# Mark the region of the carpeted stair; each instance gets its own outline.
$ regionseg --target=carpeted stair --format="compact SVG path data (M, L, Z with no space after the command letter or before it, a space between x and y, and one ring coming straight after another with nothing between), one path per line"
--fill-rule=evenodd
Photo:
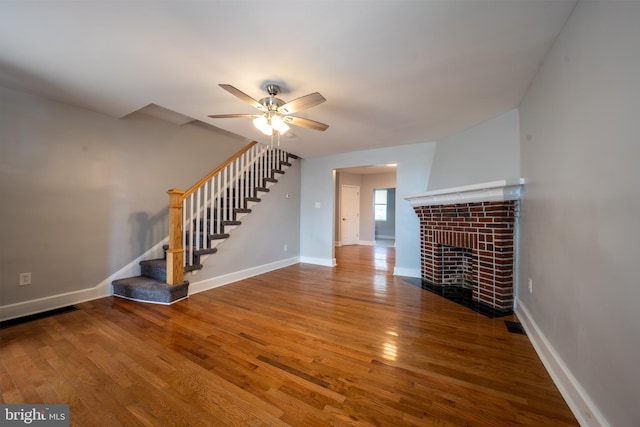
M120 297L137 301L164 304L171 304L188 296L188 287L189 283L186 279L182 284L170 285L166 284L166 251L169 245L164 245L164 258L140 261L141 275L112 281L114 296ZM185 273L203 268L201 258L206 255L217 253L217 247L196 250L194 245L199 239L199 247L214 246L204 244L206 240L212 241L217 240L221 242L230 237L229 230L241 225L241 221L236 219L251 212L250 205L261 201L261 195L270 191L267 187L278 182L276 177L285 173L283 169L291 166L290 159L298 159L296 155L288 154L287 161L280 162L279 169L273 169L270 177L264 178L263 187L255 187L255 194L251 197L245 197L240 203L245 207L233 209L233 220L221 221L221 229L217 231L217 221L213 221L213 229L211 229L211 220L212 210L208 208L206 218L201 220L203 232L198 235L186 235L186 256L189 257L189 251L193 251L193 265L185 269ZM234 202L235 194L228 192L226 198L221 199L222 206Z

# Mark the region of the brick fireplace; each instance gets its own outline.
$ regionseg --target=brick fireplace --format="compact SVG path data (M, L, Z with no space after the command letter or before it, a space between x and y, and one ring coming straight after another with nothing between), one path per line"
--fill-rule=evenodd
M513 309L514 291L515 238L520 196L524 180L511 181L506 180L449 189L432 191L405 197L411 204L420 220L421 254L421 274L423 282L436 287L460 287L470 289L474 301L499 311L509 311Z

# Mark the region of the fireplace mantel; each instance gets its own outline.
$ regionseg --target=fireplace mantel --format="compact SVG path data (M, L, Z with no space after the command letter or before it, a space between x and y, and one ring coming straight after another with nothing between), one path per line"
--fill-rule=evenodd
M437 205L443 205L480 202L489 201L499 201L516 200L520 199L521 193L525 182L524 178L508 180L501 180L464 186L435 190L403 197L414 207Z

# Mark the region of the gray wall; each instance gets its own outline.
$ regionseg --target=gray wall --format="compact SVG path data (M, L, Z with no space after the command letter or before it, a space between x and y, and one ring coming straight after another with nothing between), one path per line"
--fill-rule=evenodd
M429 190L433 190L452 187L475 184L505 179L520 178L519 118L517 110L513 110L500 116L482 123L464 132L459 133L438 141L435 154L432 171L429 180Z
M175 187L185 189L244 146L248 141L209 126L196 123L177 126L139 113L118 119L0 87L0 196L4 202L0 214L0 307L94 287L167 236L167 190ZM274 187L272 201L278 200L284 209L277 215L268 215L276 209L272 206L259 206L273 221L250 219L260 223L253 238L244 244L252 255L249 264L297 256L299 252L299 165L284 179L289 183L281 189ZM246 268L248 259L236 256L216 265L222 271ZM253 253L262 242L271 242L281 250L260 256ZM33 285L18 287L18 273L32 272ZM287 191L295 197L282 203L278 191ZM290 231L283 231L282 220L291 225ZM282 250L284 243L290 245L286 254Z
M640 419L640 370L637 365L640 358L640 325L638 263L640 251L640 137L639 115L640 106L640 2L605 2L580 1L534 80L520 107L522 171L527 181L522 206L520 284L518 295L519 310L532 324L551 359L555 356L560 374L575 378L578 396L592 401L611 426L637 426ZM596 425L597 414L581 414L584 424ZM533 279L532 294L527 289L527 278Z

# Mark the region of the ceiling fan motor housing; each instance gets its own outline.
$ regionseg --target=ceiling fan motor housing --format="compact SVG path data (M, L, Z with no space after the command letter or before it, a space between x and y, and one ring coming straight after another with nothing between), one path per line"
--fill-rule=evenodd
M285 103L286 102L281 99L273 97L275 96L271 96L269 97L265 97L258 101L259 103L265 107L265 111L277 111L278 108L285 104Z
M275 97L280 91L280 87L278 85L274 84L268 84L266 87L267 92L271 97Z

